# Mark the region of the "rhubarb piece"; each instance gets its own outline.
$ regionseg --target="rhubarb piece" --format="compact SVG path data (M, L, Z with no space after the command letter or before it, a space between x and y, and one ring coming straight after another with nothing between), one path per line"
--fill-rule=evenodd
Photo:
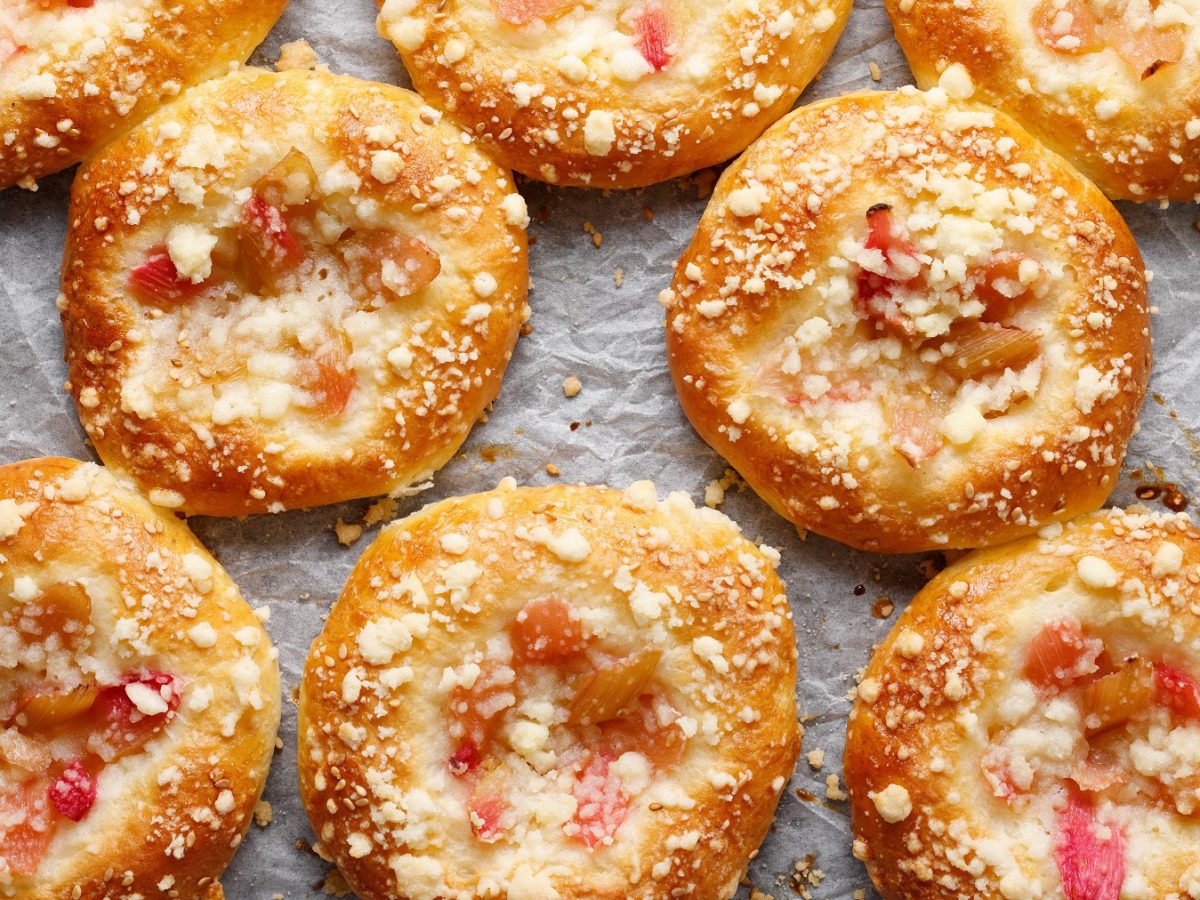
M993 747L984 756L982 762L983 772L991 790L992 795L1007 802L1011 800L1017 793L1017 789L1012 780L1012 776L1006 753L1001 748Z
M1107 20L1102 27L1102 37L1136 73L1142 79L1148 78L1164 66L1177 63L1182 59L1185 47L1184 30L1182 26L1173 26L1162 28L1149 24L1137 30L1130 29L1124 17Z
M511 826L511 807L503 799L492 797L474 799L469 808L472 827L475 836L484 843L495 843Z
M1025 676L1035 685L1043 688L1064 689L1079 679L1097 671L1096 661L1103 649L1103 643L1097 639L1084 637L1082 626L1077 618L1067 616L1058 621L1046 626L1031 642L1025 668Z
M866 213L868 232L864 245L867 249L880 251L886 263L886 271L882 273L861 269L857 279L857 303L860 311L874 326L877 331L890 330L902 336L910 336L913 332L911 324L901 313L893 295L899 285L915 280L921 273L922 264L914 247L904 234L890 206L886 204L876 204Z
M280 208L256 194L245 203L237 231L243 268L258 287L276 291L294 275L297 268L305 259L305 252L290 228Z
M486 758L501 721L504 710L514 705L517 699L513 691L513 670L492 661L484 661L480 666L480 673L470 687L459 685L452 690L449 701L449 711L453 721L452 736L457 742L453 757L469 762L471 752L463 749L468 743L473 745L480 758Z
M986 305L981 319L986 322L1002 323L1012 318L1020 306L1031 294L1031 285L1022 280L1021 267L1033 264L1040 275L1043 270L1041 265L1026 254L1014 251L1003 251L972 272L972 290L976 298Z
M503 22L517 26L527 25L535 20L557 17L577 5L577 0L493 0L493 6L497 15Z
M629 708L646 689L654 675L662 656L661 650L647 648L625 658L604 664L583 679L571 702L569 721L573 724L588 725L602 723L618 717Z
M518 659L533 663L561 663L574 658L584 651L586 643L580 622L571 605L555 597L529 602L517 615L510 631L511 640L514 652Z
M48 611L52 611L65 620L83 623L89 622L91 615L91 600L85 589L77 582L57 582L46 588L38 603Z
M510 794L511 788L503 768L495 768L483 774L473 786L468 805L468 810L473 832L478 840L484 843L494 843L513 827L515 820L514 812L507 798Z
M268 206L283 210L309 202L316 192L318 181L316 173L308 157L298 149L294 148L254 184L253 193Z
M35 631L43 636L53 634L68 645L82 637L91 617L91 603L88 595L81 585L74 583L55 583L45 588L43 594L26 607L26 614L33 620Z
M343 238L337 245L343 258L356 280L364 285L367 299L374 300L385 292L400 300L413 295L434 281L441 272L440 258L422 239L394 230L380 230L363 233L355 233Z
M0 66L2 66L7 62L21 53L27 48L17 42L15 36L4 28L0 26Z
M663 71L668 65L671 59L669 48L672 39L669 13L665 4L659 0L648 0L638 15L635 25L635 37L638 48L643 57L655 72Z
M1118 900L1125 877L1124 838L1119 828L1114 825L1101 826L1090 803L1077 791L1072 790L1065 811L1060 815L1056 855L1065 900Z
M1071 779L1085 792L1098 793L1124 783L1129 779L1129 772L1123 757L1128 747L1128 736L1118 732L1110 731L1092 736L1089 741L1089 750L1087 758L1076 763L1071 772Z
M0 825L0 857L4 858L9 868L20 875L33 875L37 870L54 835L47 796L47 778L33 778L19 785L6 787L0 794L0 822L15 824Z
M603 722L598 725L602 738L601 745L614 760L627 752L636 752L647 758L657 770L669 770L683 759L687 744L685 734L677 724L678 716L663 696L642 693L627 714Z
M938 363L943 369L961 380L973 380L987 374L1022 369L1040 355L1040 342L1037 335L1019 328L971 320L961 320L954 325L942 347L943 351L954 350Z
M1103 49L1104 44L1100 32L1100 22L1093 11L1090 0L1068 0L1064 3L1059 0L1044 0L1034 12L1033 23L1035 33L1046 47L1056 52L1073 55L1091 53Z
M1154 666L1154 682L1157 701L1171 710L1174 714L1186 720L1200 720L1200 683L1186 672L1175 667L1160 663Z
M51 764L52 759L44 740L34 740L15 728L0 729L0 760L30 773L41 773Z
M20 711L24 723L22 728L27 731L46 731L82 716L92 708L99 694L97 686L92 682L87 682L67 691L62 691L52 688L45 688L34 692L26 697Z
M174 263L164 247L153 248L144 261L130 272L128 282L131 292L142 303L166 311L170 311L196 298L205 288L205 283L197 284L180 277Z
M619 779L610 775L610 766L615 759L602 751L593 755L579 777L572 792L578 805L572 822L579 827L573 838L592 851L600 846L610 844L628 814L629 798L624 792Z
M155 736L172 717L180 702L182 683L173 676L161 673L133 674L126 676L119 684L102 687L89 713L97 723L98 733L92 736L103 741L111 759L112 752L127 753L138 749ZM141 711L131 698L129 689L132 684L146 689L161 700L153 705L163 708L161 712L151 713ZM135 688L135 697L140 692Z
M1090 736L1124 724L1148 706L1153 696L1153 668L1145 660L1137 659L1128 663L1117 671L1093 681L1084 688L1081 699L1081 708L1086 731Z
M351 349L348 339L342 332L322 343L307 360L303 360L299 368L301 387L312 396L315 410L330 418L336 418L346 410L357 383L356 377L349 360Z
M905 235L890 204L877 204L868 209L866 214L868 233L865 243L866 248L880 250L887 260L894 265L901 264L906 270L909 266L908 260L916 257L917 253L915 248Z
M1164 66L1180 62L1185 48L1185 29L1177 25L1161 27L1148 23L1137 29L1131 28L1120 8L1102 19L1097 16L1088 0L1069 0L1064 4L1046 0L1035 11L1033 19L1034 30L1044 45L1057 52L1074 55L1098 52L1110 46L1143 79L1149 77Z
M75 822L81 821L91 809L96 799L97 791L96 783L84 766L82 760L74 760L51 786L48 791L49 800L58 813Z
M885 405L885 412L891 436L889 445L914 468L936 455L944 445L944 437L934 427L928 402L923 409L915 403L907 400L899 400Z
M785 340L768 356L751 382L751 390L755 395L768 397L791 406L808 407L821 402L836 403L853 403L871 396L871 388L850 371L818 372L808 350L800 350L792 340ZM819 373L831 382L830 387L815 398L804 391L806 377ZM831 348L832 354L836 355L841 348ZM785 364L790 372L783 371ZM829 338L830 343L838 338Z

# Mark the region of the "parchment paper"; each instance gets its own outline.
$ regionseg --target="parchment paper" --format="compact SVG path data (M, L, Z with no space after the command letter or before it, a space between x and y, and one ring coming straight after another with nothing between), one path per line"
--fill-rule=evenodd
M661 310L656 300L705 206L703 176L632 193L592 193L521 183L532 214L533 332L520 341L491 421L478 425L460 455L437 476L432 490L400 503L400 515L447 496L487 489L507 474L526 484L548 484L547 463L560 467L561 480L624 484L650 477L664 490L685 490L702 502L705 486L725 472L724 462L695 436L679 410L666 369ZM780 806L775 827L750 868L748 883L777 898L794 897L795 863L814 858L802 888L815 898L852 898L859 889L874 897L863 867L851 857L846 802L826 799L827 777L839 774L849 690L869 651L896 619L873 617L873 607L903 607L939 561L938 556L889 558L856 552L813 535L803 539L750 492L731 489L722 507L750 536L778 547L795 614L800 648L798 702L806 727L805 750L825 750L824 767L815 772L803 758ZM254 826L222 882L235 900L321 897L329 868L308 849L314 841L297 795L294 697L306 652L352 566L377 529L346 549L333 536L337 519L360 522L367 502L241 521L192 519L192 528L224 564L252 604L271 606L270 630L279 649L286 693L282 740L266 793L274 818L267 827ZM46 180L35 195L14 189L0 194L0 330L6 341L0 360L0 462L48 454L92 457L63 386L62 337L55 301L70 181L70 173ZM1200 489L1199 329L1191 327L1200 311L1200 208L1122 206L1154 273L1156 360L1151 391L1114 503L1131 503L1138 476L1177 483L1188 497ZM333 71L408 85L396 52L374 34L375 0L294 0L254 61L273 62L282 43L305 36ZM802 103L863 87L895 88L911 78L878 0L859 2L833 59ZM577 398L565 399L561 382L573 374L584 384ZM869 76L872 61L882 72L878 85Z

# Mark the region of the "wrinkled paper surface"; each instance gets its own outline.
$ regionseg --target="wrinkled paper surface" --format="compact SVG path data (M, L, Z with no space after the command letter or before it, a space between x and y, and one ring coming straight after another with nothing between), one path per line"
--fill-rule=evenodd
M664 491L684 490L702 503L706 484L724 475L724 462L694 435L676 404L665 361L661 309L656 299L704 209L700 178L629 193L590 193L521 182L531 213L532 333L520 340L495 411L423 495L400 501L400 515L445 497L488 489L506 474L525 484L550 484L546 464L559 466L562 480L621 485L649 477ZM931 557L883 557L857 552L815 536L802 537L749 491L730 490L722 509L739 523L748 537L778 546L795 616L799 649L798 707L806 725L805 751L824 750L824 768L815 772L803 757L779 808L775 827L750 867L749 883L777 898L792 897L794 864L812 856L824 879L803 887L817 898L851 898L860 888L873 897L864 868L852 858L846 802L826 799L826 778L839 772L853 677L922 582ZM270 631L279 650L286 694L282 738L266 792L275 817L265 829L255 824L222 882L232 900L320 897L329 867L307 849L314 841L297 794L294 697L308 647L354 563L378 529L346 549L332 533L337 518L360 523L367 501L245 521L193 518L192 528L231 573L251 604L271 607ZM61 330L55 303L71 173L46 180L37 193L0 192L0 328L6 339L0 362L0 462L49 454L92 457L66 392ZM1200 329L1192 327L1200 310L1200 209L1193 205L1169 209L1123 204L1154 277L1156 357L1151 393L1125 466L1178 484L1189 497L1200 487ZM254 61L274 61L282 43L304 36L332 71L408 85L399 56L374 33L375 0L294 0ZM870 87L895 88L911 79L879 0L859 1L833 59L801 102ZM1126 474L1113 502L1132 503L1135 482ZM574 374L584 386L575 399L565 399L561 382ZM884 620L871 613L889 599L898 611ZM876 85L869 74L872 61L883 75Z

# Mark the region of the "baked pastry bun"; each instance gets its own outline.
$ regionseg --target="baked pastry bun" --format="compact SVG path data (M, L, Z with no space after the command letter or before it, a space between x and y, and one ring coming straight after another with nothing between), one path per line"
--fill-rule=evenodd
M191 86L227 71L231 63L244 63L287 7L284 0L7 0L0 4L0 189L19 183L32 188L36 179L79 162Z
M224 571L179 520L160 512L100 467L68 459L47 458L0 466L0 896L37 900L174 897L219 900L223 895L217 880L246 832L267 776L280 716L280 689L276 653L261 622Z
M480 140L505 165L536 179L556 184L603 188L626 188L648 185L719 163L737 155L770 124L784 114L829 58L849 16L852 0L806 3L795 0L729 0L719 3L688 0L380 0L379 33L398 47L416 89Z
M974 83L979 99L1004 109L1116 199L1200 201L1200 8L1191 0L977 0L968 4L949 0L884 0L898 38L919 85L932 86L947 69L963 84Z
M73 191L63 276L62 308L70 383L83 425L107 465L134 478L156 504L195 514L236 515L311 506L390 492L429 475L451 457L496 394L527 309L526 207L507 175L410 91L317 72L244 70L198 87L108 148L80 172Z
M1096 512L1001 548L971 554L946 570L919 593L867 667L849 723L845 763L856 855L864 860L883 898L1120 900L1200 897L1200 533L1183 514L1158 515L1138 509Z
M1146 389L1150 344L1146 276L1136 244L1119 215L1099 191L1000 112L948 98L940 87L925 94L910 88L896 93L858 93L804 107L776 126L725 173L665 295L668 361L683 408L700 435L729 461L768 503L793 523L857 547L886 553L974 547L1009 541L1048 522L1099 508L1110 492Z
M321 851L334 861L362 900L507 897L545 900L694 897L730 899L766 830L798 755L794 632L774 550L755 548L721 513L695 508L684 493L660 501L649 481L618 490L584 486L519 489L507 478L492 492L443 500L387 528L361 558L308 657L299 700L300 783Z

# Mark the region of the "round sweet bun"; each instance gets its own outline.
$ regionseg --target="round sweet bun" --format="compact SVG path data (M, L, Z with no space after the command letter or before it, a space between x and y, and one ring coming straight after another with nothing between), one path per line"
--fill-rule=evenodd
M70 383L83 425L107 465L133 477L157 505L207 515L238 515L312 506L395 491L429 476L452 456L497 394L520 327L529 314L525 203L506 174L410 91L319 72L243 70L198 87L111 146L80 172L73 190L63 276L62 309Z
M774 127L724 174L664 296L669 364L682 405L695 428L780 514L800 526L854 546L883 553L978 547L1011 540L1047 523L1099 508L1110 492L1145 393L1150 357L1149 313L1144 265L1125 223L1099 191L1000 112L949 98L940 87L924 94L911 88L894 93L858 93L804 107Z
M749 543L730 520L675 493L662 502L648 481L624 490L581 486L521 489L505 478L495 491L445 500L388 527L361 558L308 657L299 700L300 789L322 853L334 861L363 900L432 900L445 897L562 900L678 897L731 898L768 827L799 753L794 632L774 550Z
M0 189L19 183L32 189L37 179L79 162L193 85L226 72L230 64L245 62L282 13L288 0L6 0L0 6Z
M855 855L863 860L884 899L976 898L1098 900L1200 897L1200 562L1200 534L1185 514L1157 514L1135 508L1096 512L1003 547L971 554L943 572L920 592L876 651L858 688L847 737L845 776L850 796Z
M721 3L681 0L380 0L379 33L397 45L417 91L480 139L502 163L530 177L554 184L601 188L629 188L652 184L720 163L738 154L791 106L829 58L849 16L852 0L731 0Z
M1004 109L1116 199L1200 201L1200 4L1187 0L1150 3L1138 0L980 0L966 4L951 0L884 0L898 38L919 85L932 86L947 69L961 80L973 80L979 99Z
M220 566L176 517L160 512L101 467L68 459L46 458L0 466L0 896L44 900L150 897L222 898L218 879L247 831L268 773L280 718L280 685L275 651L261 621Z

